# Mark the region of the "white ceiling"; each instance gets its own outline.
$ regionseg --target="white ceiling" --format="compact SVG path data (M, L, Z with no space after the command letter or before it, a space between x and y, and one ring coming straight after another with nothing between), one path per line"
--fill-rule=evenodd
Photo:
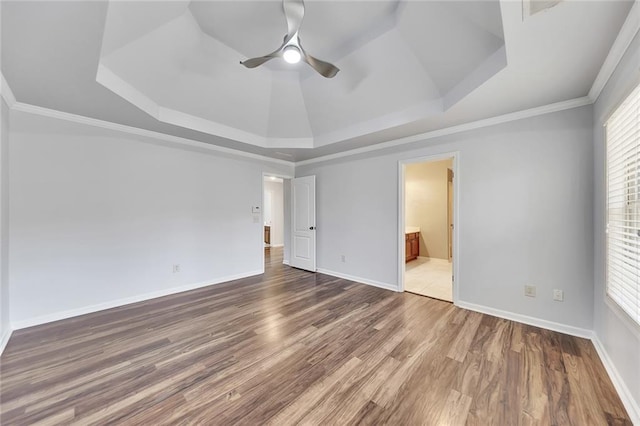
M280 1L134 2L111 1L39 2L2 1L2 70L18 101L283 159L303 160L467 122L586 96L608 51L630 9L632 1L564 1L553 8L523 19L522 4L516 1L308 1L300 37L308 53L336 64L342 71L333 79L324 79L303 63L290 67L276 59L257 69L245 69L238 61L268 53L278 47L287 28Z

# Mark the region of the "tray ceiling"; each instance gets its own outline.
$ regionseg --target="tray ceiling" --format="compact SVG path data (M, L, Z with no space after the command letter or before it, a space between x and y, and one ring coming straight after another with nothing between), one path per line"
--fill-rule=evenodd
M520 1L308 1L300 35L306 49L316 56L334 63L342 69L334 79L324 79L303 64L292 67L276 59L257 69L244 69L238 61L270 51L278 46L286 30L281 1L178 1L2 1L2 72L19 102L286 160L298 161L586 96L631 7L633 1L563 1L547 10L525 17Z

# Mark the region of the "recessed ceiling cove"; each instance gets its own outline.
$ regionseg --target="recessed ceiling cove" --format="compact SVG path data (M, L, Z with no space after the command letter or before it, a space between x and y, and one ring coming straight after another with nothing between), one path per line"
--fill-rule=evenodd
M269 52L281 42L287 28L281 1L253 1L109 2L96 81L160 121L266 148L314 148L365 135L441 114L507 65L499 1L468 2L408 1L307 1L300 34L306 50L340 68L340 73L332 79L323 78L304 63L290 64L277 58L255 69L246 69L239 61Z

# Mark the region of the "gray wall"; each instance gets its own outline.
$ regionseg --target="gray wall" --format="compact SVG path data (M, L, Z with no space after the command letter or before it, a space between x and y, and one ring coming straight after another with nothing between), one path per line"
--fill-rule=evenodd
M9 158L8 154L9 142L9 109L4 100L0 99L1 118L0 131L0 348L7 338L10 331L9 290L8 262L9 256L9 170Z
M239 157L229 159L217 152L170 147L158 141L64 121L16 112L11 117L10 244L11 321L18 327L78 314L123 302L262 272L263 268L262 222L255 220L251 207L262 203L262 172L290 175L293 167ZM180 264L181 272L173 273L173 264Z
M619 377L626 385L630 393L629 398L634 400L637 412L635 417L640 420L640 347L640 326L632 322L614 303L607 300L605 285L605 226L606 222L605 207L605 152L604 123L613 110L640 81L640 33L638 33L613 75L600 95L594 107L594 162L595 170L594 231L595 235L594 268L595 283L594 288L594 328L596 335L616 369Z
M592 107L587 106L430 140L404 147L405 151L397 153L397 148L296 167L296 176L317 175L317 262L320 269L396 286L398 265L398 161L429 155L459 151L459 274L456 278L460 301L585 329L592 328L593 284L593 190ZM525 298L523 288L525 284L537 285L537 298ZM565 302L552 301L553 288L564 289ZM342 254L346 255L346 263L339 261Z

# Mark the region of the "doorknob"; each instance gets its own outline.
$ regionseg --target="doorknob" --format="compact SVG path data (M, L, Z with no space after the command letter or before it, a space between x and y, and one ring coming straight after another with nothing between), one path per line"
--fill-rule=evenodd
M317 228L314 226L309 227L310 230L314 230Z

